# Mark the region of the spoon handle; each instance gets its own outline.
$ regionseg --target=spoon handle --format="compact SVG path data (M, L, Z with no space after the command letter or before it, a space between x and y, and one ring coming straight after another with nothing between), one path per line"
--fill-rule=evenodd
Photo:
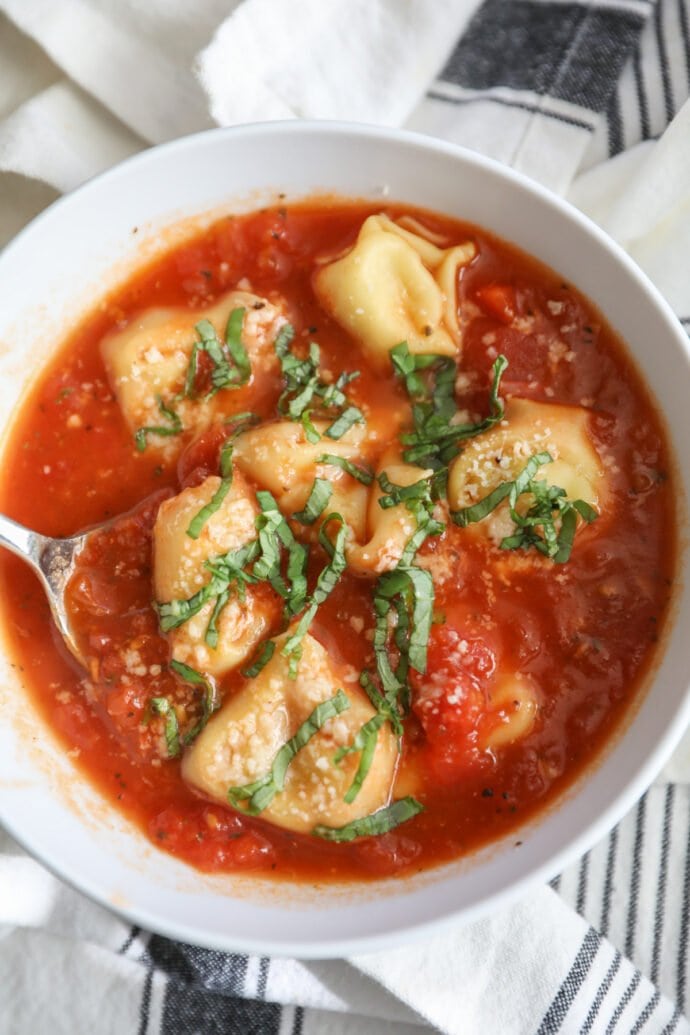
M27 562L36 572L42 575L39 559L46 544L45 537L23 526L4 515L0 514L0 546L5 547Z

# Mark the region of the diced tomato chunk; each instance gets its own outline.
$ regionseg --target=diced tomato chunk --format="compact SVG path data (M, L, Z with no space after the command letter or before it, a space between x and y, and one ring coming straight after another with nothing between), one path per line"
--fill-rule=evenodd
M496 668L496 653L484 639L474 636L465 636L457 629L446 625L432 628L429 643L427 671L425 675L413 675L413 711L422 724L430 750L432 763L438 777L450 778L457 775L457 770L475 765L485 757L485 752L479 747L481 725L487 711L487 686Z
M503 284L490 284L479 288L475 292L475 298L477 302L487 315L491 316L506 324L512 323L517 313L516 291L511 285Z
M245 819L222 808L200 804L194 809L171 805L153 818L149 825L150 836L175 854L180 854L202 870L214 870L230 866L234 869L264 869L274 861L274 849L270 841L256 830L246 824Z

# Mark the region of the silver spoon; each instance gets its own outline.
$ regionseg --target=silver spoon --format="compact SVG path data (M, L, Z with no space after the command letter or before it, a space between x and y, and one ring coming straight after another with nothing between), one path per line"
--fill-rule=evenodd
M0 514L0 546L5 547L28 563L43 585L53 617L67 647L78 662L84 666L84 659L77 646L75 636L70 624L65 605L65 589L75 569L75 562L88 540L99 529L93 529L89 532L66 538L51 538L32 531L5 516Z

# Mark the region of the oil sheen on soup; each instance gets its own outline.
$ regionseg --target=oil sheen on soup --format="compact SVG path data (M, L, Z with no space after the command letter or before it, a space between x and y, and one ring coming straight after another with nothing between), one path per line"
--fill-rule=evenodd
M408 207L323 199L227 216L149 264L95 308L60 348L20 412L6 456L1 508L32 528L57 537L108 521L80 557L67 599L87 669L72 661L55 632L35 577L14 558L2 557L5 622L25 684L77 767L161 848L206 871L249 871L303 880L364 879L432 867L510 833L519 852L519 826L549 804L594 760L632 705L651 665L670 594L675 536L668 456L661 425L642 382L600 313L558 275L479 228Z

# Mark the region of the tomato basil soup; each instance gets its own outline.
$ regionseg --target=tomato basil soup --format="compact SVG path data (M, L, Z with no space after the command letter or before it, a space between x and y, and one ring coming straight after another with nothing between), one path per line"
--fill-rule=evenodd
M20 522L57 537L106 521L79 558L67 600L86 668L72 660L52 626L46 601L33 575L15 557L1 557L4 619L26 687L79 769L161 848L206 871L254 871L291 879L362 879L428 868L511 833L551 802L596 758L633 703L653 659L670 593L675 533L668 454L659 418L625 351L598 311L555 273L480 228L407 207L321 200L226 216L145 267L97 305L60 347L19 414L5 458L1 508Z

